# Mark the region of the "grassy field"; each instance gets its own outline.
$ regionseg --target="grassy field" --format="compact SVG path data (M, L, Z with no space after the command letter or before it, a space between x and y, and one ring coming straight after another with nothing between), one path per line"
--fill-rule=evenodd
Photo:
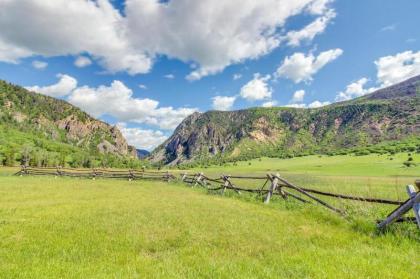
M354 218L342 218L322 208L277 200L266 206L256 199L210 195L200 189L192 189L177 183L111 180L99 179L95 180L45 177L13 177L9 175L16 169L0 169L0 278L338 278L418 278L420 242L420 233L413 224L398 224L385 234L377 234L372 217L391 211L394 206L385 206L383 210L360 204ZM236 166L206 168L202 171L214 175L222 173L248 174L278 172L294 182L308 187L405 199L404 185L413 182L420 167L402 168L402 162L408 154L399 154L391 161L385 156L374 155L359 157L346 156L326 157L310 157L285 160L263 159L240 163Z

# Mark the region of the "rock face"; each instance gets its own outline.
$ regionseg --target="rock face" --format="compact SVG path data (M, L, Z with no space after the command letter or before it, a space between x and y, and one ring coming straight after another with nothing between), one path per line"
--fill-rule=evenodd
M4 125L35 134L41 132L44 136L57 142L69 144L96 152L105 153L110 153L116 155L137 158L137 154L135 148L128 145L126 140L118 128L93 118L79 109L66 102L25 90L24 88L10 84L0 80L0 115Z
M331 150L378 143L382 141L400 139L410 136L420 135L420 75L396 85L375 92L360 98L316 109L274 108L256 108L230 112L212 111L204 113L195 113L188 117L177 127L172 136L154 151L150 157L152 161L168 164L177 164L208 159L217 156L221 156L233 158L244 156L254 157L263 155L284 154L305 154L305 152L314 152L321 153Z

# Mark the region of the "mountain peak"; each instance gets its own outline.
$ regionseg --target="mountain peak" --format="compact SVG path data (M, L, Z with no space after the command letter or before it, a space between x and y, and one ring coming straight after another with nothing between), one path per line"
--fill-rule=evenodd
M420 75L413 77L408 79L404 81L388 87L380 89L372 93L362 97L362 99L377 100L381 99L384 100L392 99L407 98L411 98L416 96L420 96Z

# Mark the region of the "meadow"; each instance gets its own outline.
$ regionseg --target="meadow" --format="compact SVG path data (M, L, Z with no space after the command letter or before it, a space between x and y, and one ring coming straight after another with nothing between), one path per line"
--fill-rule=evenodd
M417 278L419 269L420 232L414 224L395 224L388 232L380 233L376 232L374 219L384 216L396 206L376 206L354 202L339 201L338 205L353 213L344 218L317 206L284 201L278 198L266 206L255 197L230 193L224 197L212 194L201 188L190 188L178 182L131 181L102 179L93 180L73 178L25 177L10 176L17 169L5 168L0 170L0 278L338 278ZM313 156L283 160L264 158L230 165L188 170L193 173L201 171L210 176L225 174L253 174L278 173L297 184L307 187L340 192L403 200L406 199L405 186L420 177L420 166L404 167L402 163L409 156L405 153L394 155L391 161L387 155L317 157ZM415 163L420 161L419 154L412 154Z

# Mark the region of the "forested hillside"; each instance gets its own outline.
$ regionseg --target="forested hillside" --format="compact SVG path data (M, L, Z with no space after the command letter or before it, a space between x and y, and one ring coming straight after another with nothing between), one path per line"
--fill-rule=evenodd
M64 101L56 99L29 91L19 86L13 85L0 80L0 164L9 165L14 165L26 162L31 165L42 166L54 166L59 165L77 167L110 166L126 166L139 164L135 148L128 145L118 128L93 118L79 109Z
M379 90L366 96L349 101L333 104L325 107L313 109L302 109L281 107L271 108L254 108L237 111L211 111L204 113L195 113L183 121L177 128L172 136L152 153L152 160L166 164L193 164L197 162L218 163L222 162L248 159L264 156L284 158L314 154L343 154L349 152L366 153L373 152L397 152L403 150L418 150L420 141L420 75L399 84Z

